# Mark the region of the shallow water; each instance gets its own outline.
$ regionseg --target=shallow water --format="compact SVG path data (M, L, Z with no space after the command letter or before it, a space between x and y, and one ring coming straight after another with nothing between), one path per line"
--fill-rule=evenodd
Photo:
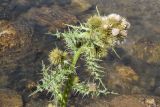
M116 48L118 54L120 55L121 59L117 58L115 54L111 51L108 57L104 59L102 65L106 68L104 80L109 89L113 90L121 95L126 95L119 98L118 96L110 96L97 98L86 98L82 99L76 95L72 96L69 107L74 104L77 107L116 107L117 105L111 104L120 99L133 99L135 102L127 107L135 107L136 99L146 99L153 98L159 107L160 85L160 15L160 0L121 0L123 1L115 0L0 0L0 76L0 93L8 93L7 90L12 90L17 92L20 97L16 97L16 94L10 95L13 99L17 99L15 105L8 105L13 102L2 98L6 94L0 94L0 107L22 106L27 107L45 107L49 104L49 100L45 93L41 93L31 97L27 97L34 89L36 83L41 77L40 73L42 59L47 65L48 61L47 55L51 49L57 46L65 50L64 42L50 35L46 34L49 30L55 32L57 28L62 32L65 28L64 23L75 24L79 21L83 22L90 16L96 13L96 4L102 16L111 13L117 13L127 18L132 25L126 42L120 46ZM81 73L82 78L85 78L85 74ZM135 75L140 79L134 80ZM125 73L132 74L126 76ZM6 30L6 34L2 32ZM118 100L111 100L115 98ZM147 102L143 101L141 102L145 103ZM124 107L123 103L121 107Z

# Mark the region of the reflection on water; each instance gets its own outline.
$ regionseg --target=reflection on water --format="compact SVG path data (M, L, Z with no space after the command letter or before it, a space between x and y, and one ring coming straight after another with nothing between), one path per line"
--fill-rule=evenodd
M54 32L58 29L62 31L65 29L64 23L72 24L76 24L80 21L85 21L88 17L96 12L95 6L97 5L101 14L117 13L128 18L132 25L128 39L121 47L117 47L117 53L122 57L119 60L114 53L110 51L110 55L106 58L102 64L106 67L105 83L109 88L123 94L138 94L153 95L160 96L160 28L160 16L159 12L160 4L159 0L148 0L145 2L142 0L121 0L123 1L115 0L0 0L0 69L0 102L0 106L8 107L5 105L13 104L14 101L14 105L26 105L26 107L44 107L47 103L46 99L48 98L45 94L45 92L38 95L33 96L29 98L28 95L34 90L36 82L42 77L39 75L41 68L41 62L43 59L45 63L48 63L47 58L48 53L53 47L57 46L65 49L63 41L62 41L45 33L52 30ZM77 102L78 106L82 105L84 107L84 105L79 103L86 103L92 107L98 107L100 103L94 105L90 103L94 99L85 101L81 100ZM10 101L6 99L1 99L8 95L14 99ZM106 97L95 101L98 102L106 101ZM12 96L10 90L16 91ZM77 97L72 99L76 102L79 97ZM153 98L158 102L157 97ZM102 104L101 107L107 107ZM16 92L19 92L18 96Z

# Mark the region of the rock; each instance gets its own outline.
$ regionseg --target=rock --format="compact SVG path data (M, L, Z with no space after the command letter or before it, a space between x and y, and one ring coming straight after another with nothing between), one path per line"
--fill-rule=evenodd
M0 65L1 67L0 72L1 70L5 71L6 70L2 68L10 69L11 67L12 71L16 66L17 61L22 58L23 55L27 53L31 45L31 43L33 32L32 26L26 21L22 20L20 20L13 22L4 20L0 20L0 27L1 25L0 32L0 55L1 59L0 60Z
M31 37L33 33L31 29L26 27L29 27L26 25L21 24L18 22L13 23L8 21L2 20L0 22L1 29L0 30L0 55L3 52L10 50L15 50L15 48L23 48L23 46L25 46L29 44L30 41L31 43Z
M92 4L88 2L87 0L71 0L71 8L73 9L71 11L73 11L74 13L80 13L80 12L83 12L89 10L92 7ZM75 11L75 12L74 11Z
M134 70L130 67L122 65L118 65L118 67L117 65L115 69L117 72L121 77L124 81L128 81L129 82L133 81L137 81L139 77L138 76Z
M108 101L102 100L103 99L99 100L97 102L97 100L92 103L91 102L88 106L87 104L86 107L110 107Z
M44 101L40 100L38 100L34 101L36 100L31 100L31 101L27 103L25 107L56 107L56 106L48 101L42 100Z
M157 95L160 96L160 87L157 87L154 92L156 96Z
M50 7L48 6L44 6L39 8L37 7L38 8L33 8L28 11L24 16L26 19L30 20L34 23L35 21L35 24L41 26L46 27L51 31L56 31L57 29L61 29L66 27L65 23L66 24L75 24L77 22L77 18L74 16L70 14L63 9L58 6L52 5Z
M134 44L133 49L133 53L132 53L133 55L141 60L146 61L148 63L158 63L156 64L160 63L160 42L153 40L152 40L149 38L143 38L141 39L137 42Z
M2 73L0 73L0 88L7 86L9 77L6 75Z
M147 107L145 105L140 102L138 98L131 96L123 95L121 96L115 97L112 101L111 99L110 106L108 107Z
M146 77L143 78L142 76L141 79L139 82L140 85L144 88L146 89L144 90L150 90L154 88L155 84L155 78L154 77L150 77L147 75L142 75Z
M56 0L57 4L63 6L67 5L71 3L71 0Z
M22 98L18 93L12 90L2 89L0 89L0 107L23 107L23 103Z
M94 98L90 99L88 98L81 100L80 99L77 101L76 102L77 105L73 104L76 106L74 107L159 107L160 101L159 103L160 99L159 97L150 96L146 95L139 94L137 95L121 95L109 96L106 98L102 97ZM75 101L74 102L75 104Z
M4 0L6 1L2 0L1 0L0 7L0 20L7 19L8 21L11 17L8 7L8 5L10 2L10 0Z
M12 26L10 22L6 21L1 20L3 21L0 22L2 29L1 27L0 34L0 51L5 51L6 49L16 47L14 46L18 45L19 41L18 43L19 40L17 36L15 28Z
M141 93L145 92L145 90L137 86L134 86L131 90L131 94L141 94Z
M133 84L137 82L139 79L139 77L136 73L131 67L123 65L115 65L115 67L114 71L109 72L107 79L108 77L108 84L107 82L108 87L115 91L116 93L117 91L121 93L125 92L125 93L129 91L131 90L129 89L132 89L134 85Z

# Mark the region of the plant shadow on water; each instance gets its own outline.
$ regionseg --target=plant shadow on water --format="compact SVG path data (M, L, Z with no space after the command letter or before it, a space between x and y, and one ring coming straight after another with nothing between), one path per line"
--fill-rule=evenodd
M108 57L104 59L103 66L106 66L104 80L106 85L112 90L119 93L121 97L113 95L105 96L100 96L100 98L90 98L88 97L82 98L74 94L71 96L70 105L75 105L75 107L124 107L123 105L117 106L115 102L118 100L124 99L121 103L128 102L125 99L130 99L135 103L127 107L138 107L138 105L133 105L136 103L142 106L144 104L151 105L155 103L159 106L160 102L159 96L160 94L160 56L159 58L160 52L158 43L160 40L157 22L159 20L155 17L160 17L157 13L160 3L156 0L144 2L138 0L134 1L130 1L124 0L124 2L117 0L116 1L110 0L103 0L99 1L95 0L82 0L86 5L82 4L76 0L41 0L37 1L31 0L0 0L0 26L1 24L0 33L0 88L5 90L0 90L0 96L0 106L5 107L19 106L30 107L44 107L49 105L50 95L46 95L46 92L29 97L28 97L35 89L36 83L41 77L40 73L41 69L42 59L47 65L48 61L47 57L50 50L58 46L65 51L65 45L63 41L55 38L48 34L46 34L48 30L52 31L56 31L56 29L63 31L65 28L62 23L75 24L79 21L77 20L85 21L90 16L95 13L95 5L97 5L101 12L105 14L114 13L119 13L127 17L131 20L132 27L128 37L134 43L130 45L128 42L116 49L117 53L121 58L119 59L111 50ZM9 94L14 99L18 99L16 101L21 103L15 103L11 105L14 101L8 101L8 99L1 99L5 96ZM146 101L152 97L154 101L150 104ZM18 93L11 95L10 90L14 90ZM79 73L79 75L84 79L87 75ZM2 33L7 38L5 43L5 38L2 38ZM77 68L81 71L84 67ZM128 73L128 75L123 74L123 72ZM152 16L148 16L150 12ZM142 104L139 104L139 99ZM2 31L8 31L6 33ZM82 61L78 63L84 63ZM139 80L136 80L137 76ZM22 95L22 98L18 97Z

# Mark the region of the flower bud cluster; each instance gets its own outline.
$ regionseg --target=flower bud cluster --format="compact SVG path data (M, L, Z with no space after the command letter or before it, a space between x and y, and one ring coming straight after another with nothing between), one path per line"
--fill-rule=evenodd
M49 59L50 63L56 65L61 63L66 59L67 55L67 53L62 51L57 48L53 49L49 54Z
M95 51L97 54L98 52L100 57L102 56L100 54L103 53L102 57L105 56L106 50L108 48L115 46L115 45L120 43L124 41L127 36L128 29L130 28L130 23L123 17L117 14L111 14L107 16L94 16L88 19L87 24L87 26L91 29L89 34L90 38L94 40L96 45L95 47L98 48Z

